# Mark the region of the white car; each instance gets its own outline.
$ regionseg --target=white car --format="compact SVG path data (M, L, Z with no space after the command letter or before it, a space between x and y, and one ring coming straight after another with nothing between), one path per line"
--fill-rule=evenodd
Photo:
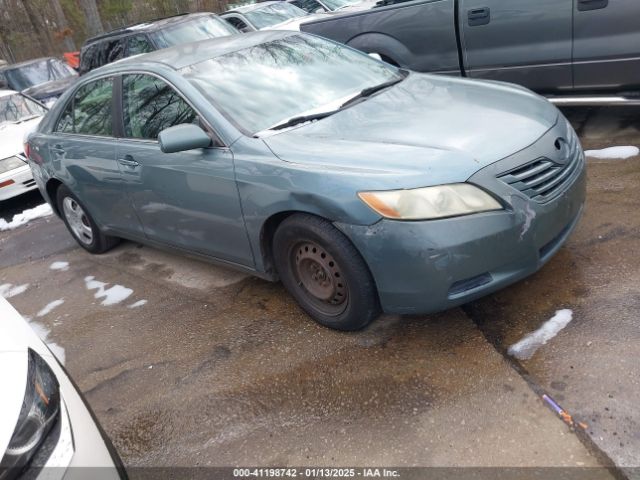
M120 461L95 421L90 411L60 364L51 352L20 315L4 298L0 296L0 384L2 388L0 401L0 479L33 478L44 479L82 477L82 472L87 473L86 467L91 467L91 477L103 479L127 478Z
M37 127L47 110L43 105L20 93L10 90L0 90L0 201L9 199L37 188L24 154L23 139Z
M305 22L326 18L327 13L318 13L310 15L305 11L289 3L280 1L267 1L265 2L257 3L241 6L220 14L221 17L240 31L244 33L261 30L289 30L300 31L300 25Z

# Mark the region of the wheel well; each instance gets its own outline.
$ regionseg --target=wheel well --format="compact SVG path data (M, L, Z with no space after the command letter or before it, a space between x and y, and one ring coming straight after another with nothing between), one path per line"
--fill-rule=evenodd
M60 212L58 210L56 198L57 190L62 183L62 182L54 178L48 181L46 185L46 191L51 203L52 208L57 215L60 216Z
M377 54L380 55L381 60L394 66L399 67L401 66L394 60L388 56L383 54Z
M263 224L260 236L260 248L265 272L277 279L277 274L274 267L273 259L272 242L275 232L280 224L289 216L299 213L306 213L308 212L296 211L283 211L275 214L268 218Z

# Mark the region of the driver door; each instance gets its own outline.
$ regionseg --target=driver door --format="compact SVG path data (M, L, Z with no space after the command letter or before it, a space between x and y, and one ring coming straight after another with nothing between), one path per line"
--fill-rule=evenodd
M128 192L146 235L151 240L247 266L253 267L253 257L246 232L234 175L233 155L229 148L218 146L168 154L161 152L157 137L161 131L174 125L199 122L198 115L182 96L162 79L148 74L122 75L123 108L123 136L117 147L117 161Z

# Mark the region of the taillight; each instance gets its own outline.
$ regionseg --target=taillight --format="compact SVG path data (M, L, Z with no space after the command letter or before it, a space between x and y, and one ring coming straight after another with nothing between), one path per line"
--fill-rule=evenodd
M30 146L28 142L25 142L24 145L24 153L27 159L31 158L30 157Z

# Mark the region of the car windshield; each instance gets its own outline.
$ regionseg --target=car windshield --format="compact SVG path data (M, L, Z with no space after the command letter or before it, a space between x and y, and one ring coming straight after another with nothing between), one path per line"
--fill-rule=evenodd
M290 118L322 108L359 93L363 89L403 78L398 69L343 45L316 37L298 34L285 37L210 59L182 69L182 74L198 88L229 117L245 130L254 134Z
M13 94L0 97L0 125L8 123L16 123L40 116L44 115L46 113L46 109L36 102L20 94Z
M51 81L63 79L75 75L74 70L66 64L56 59L51 58L10 69L4 70L7 81L11 89L20 91Z
M360 3L360 0L323 0L324 4L333 11L335 11L345 7L359 3Z
M283 2L281 3L271 4L258 9L252 10L244 13L244 16L252 23L255 28L260 29L269 27L286 21L295 18L306 16L307 12L295 6L288 3Z
M163 29L155 33L155 38L160 48L164 48L213 38L231 35L238 33L236 29L225 21L216 16L209 16L183 22Z

